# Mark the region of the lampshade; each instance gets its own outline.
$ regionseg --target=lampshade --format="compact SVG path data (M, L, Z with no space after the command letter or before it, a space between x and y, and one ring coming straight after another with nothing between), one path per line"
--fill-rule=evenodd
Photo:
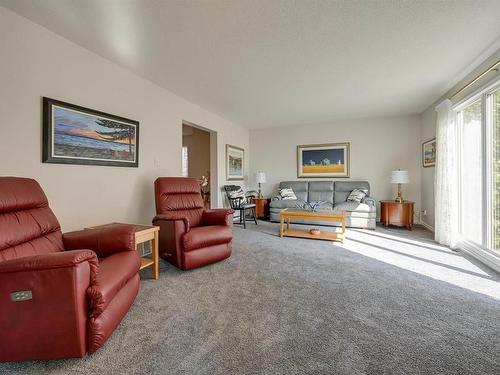
M399 183L404 184L409 183L409 175L408 171L402 170L396 170L391 172L391 183Z
M258 171L260 172L256 172L255 177L256 182L259 183L266 183L266 176L265 172Z

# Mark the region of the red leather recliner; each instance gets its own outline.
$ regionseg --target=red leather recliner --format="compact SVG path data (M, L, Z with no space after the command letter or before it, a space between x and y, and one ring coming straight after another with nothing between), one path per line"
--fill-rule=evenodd
M232 251L232 241L233 209L204 209L204 203L200 193L200 187L196 179L176 177L162 177L155 181L156 210L157 214L153 220L154 225L160 226L159 251L161 257L182 270L188 270L223 260L229 257Z
M139 276L140 258L135 248L135 226L122 224L103 229L85 230L62 234L59 223L48 205L47 198L37 182L31 179L10 177L0 177L0 361L34 360L79 357L97 350L113 332L129 309L136 297L139 287Z

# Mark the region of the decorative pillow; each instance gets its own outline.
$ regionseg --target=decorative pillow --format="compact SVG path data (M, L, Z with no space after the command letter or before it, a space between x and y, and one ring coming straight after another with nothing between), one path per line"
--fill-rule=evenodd
M291 188L283 188L279 190L279 195L282 200L297 200L297 198L295 194Z
M228 197L232 199L236 199L239 198L244 199L245 197L245 192L241 189L243 188L238 188L240 189L228 192Z
M347 198L347 201L360 203L363 198L368 194L363 191L364 190L357 189L353 189Z

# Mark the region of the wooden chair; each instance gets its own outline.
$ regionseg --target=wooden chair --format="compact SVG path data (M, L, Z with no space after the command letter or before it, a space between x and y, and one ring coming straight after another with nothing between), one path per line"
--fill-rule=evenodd
M253 199L257 196L257 192L251 192L243 193L241 187L236 185L225 185L224 189L231 208L239 213L239 224L243 224L243 226L246 230L246 220L254 221L257 226L256 213L256 205L252 203ZM242 194L237 194L240 189Z

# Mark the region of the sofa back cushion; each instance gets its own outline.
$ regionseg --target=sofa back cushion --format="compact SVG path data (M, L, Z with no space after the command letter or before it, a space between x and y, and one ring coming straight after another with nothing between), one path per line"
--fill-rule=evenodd
M322 201L331 205L333 205L334 199L334 181L310 181L308 189L309 193L308 194L308 201Z
M195 227L200 225L203 211L204 205L200 190L200 186L197 180L193 178L173 177L161 177L155 180L155 191L156 213L163 214L172 211L181 211L189 220L190 226Z
M281 181L279 187L280 189L287 188L291 188L295 194L298 200L307 201L308 199L308 182L306 181Z
M370 187L369 182L365 181L336 181L334 184L334 204L345 202L352 190L357 189L361 190L370 196Z
M13 177L0 177L0 261L29 256L37 255L64 250L60 225L57 219L49 207L47 199L39 184L33 179Z

